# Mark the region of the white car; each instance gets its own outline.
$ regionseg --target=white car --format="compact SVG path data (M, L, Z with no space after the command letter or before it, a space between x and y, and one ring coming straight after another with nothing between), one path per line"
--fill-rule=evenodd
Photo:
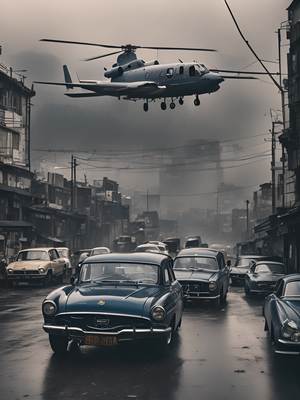
M71 260L70 249L66 247L58 247L56 249L60 257L60 258L64 259L66 267L67 270L71 270L72 268Z
M162 242L158 241L150 241L147 243L155 245L159 248L160 252L164 254L169 255L166 244Z
M161 252L158 246L154 245L155 244L145 243L147 244L143 244L136 247L135 252L148 252L161 253Z
M107 254L111 253L110 249L107 247L96 247L92 249L91 250L89 256L101 255L102 254Z

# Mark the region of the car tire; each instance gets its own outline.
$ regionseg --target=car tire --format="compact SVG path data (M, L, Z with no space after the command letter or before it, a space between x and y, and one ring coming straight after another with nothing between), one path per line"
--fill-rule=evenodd
M248 284L247 283L246 281L244 287L245 295L248 297L250 297L252 294Z
M213 300L214 307L218 309L221 307L223 295L223 292L221 292L219 297L218 298Z
M67 352L68 344L68 339L64 337L49 334L49 342L52 349L54 353L58 355L62 355L66 353Z
M52 282L52 272L50 271L48 271L46 277L44 279L43 285L44 287L48 287Z

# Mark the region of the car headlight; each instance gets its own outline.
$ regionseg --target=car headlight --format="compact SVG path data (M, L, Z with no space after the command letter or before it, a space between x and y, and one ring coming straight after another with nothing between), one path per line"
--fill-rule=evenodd
M38 270L41 274L45 273L45 269L43 267L39 267L41 268L38 268Z
M8 268L7 271L7 273L12 274L13 273L13 269L12 268Z
M55 315L56 311L57 311L57 307L54 301L50 300L47 300L43 303L42 308L43 314L47 316L51 316Z
M166 314L165 309L161 306L154 306L151 312L152 318L156 321L163 321L165 318Z
M217 283L215 282L209 282L209 290L211 291L215 291L217 288Z
M287 320L283 323L282 330L282 336L287 339L289 339L293 341L300 341L300 332L298 328L298 326L296 322L292 320Z

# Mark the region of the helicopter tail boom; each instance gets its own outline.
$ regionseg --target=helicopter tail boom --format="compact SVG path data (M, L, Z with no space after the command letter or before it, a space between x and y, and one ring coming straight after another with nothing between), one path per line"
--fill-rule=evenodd
M71 84L73 83L72 80L69 70L67 66L68 65L63 65L63 69L64 75L66 86L67 89L72 89L75 87Z

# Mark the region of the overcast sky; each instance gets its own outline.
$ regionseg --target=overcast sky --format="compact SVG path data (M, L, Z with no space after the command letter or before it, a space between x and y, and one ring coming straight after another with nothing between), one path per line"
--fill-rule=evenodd
M28 83L32 80L63 80L61 65L65 63L82 78L93 79L103 79L103 69L115 62L113 57L87 63L80 60L86 57L102 54L101 48L70 45L60 45L38 42L43 37L121 44L129 43L149 45L212 47L218 50L217 54L186 52L158 52L160 62L175 62L180 58L185 61L198 60L210 67L243 68L255 60L236 32L223 0L146 0L111 0L107 1L91 0L55 0L49 1L27 0L11 2L1 1L0 28L3 51L0 61L16 68L27 68ZM192 98L186 99L185 105L173 111L162 112L158 103L151 105L147 114L142 111L142 103L122 102L112 98L72 99L65 97L63 88L36 86L36 96L33 100L32 123L33 147L91 148L100 149L104 147L153 146L176 145L195 138L213 138L244 137L267 132L270 127L269 108L279 109L280 104L279 91L265 78L257 81L226 81L219 92L201 97L201 107L195 108L192 103ZM231 5L247 37L261 56L268 60L277 60L277 40L275 32L281 22L287 19L286 7L291 3L287 0L229 0ZM226 174L228 180L238 183L247 181L250 185L258 183L258 171L260 180L270 180L269 164L265 161L249 167L231 171ZM244 141L243 146L253 146L243 152L247 154L268 149L261 138L252 142ZM139 51L138 55L147 60L157 58L157 51ZM269 64L270 69L276 69L276 64ZM256 64L250 68L260 70Z

